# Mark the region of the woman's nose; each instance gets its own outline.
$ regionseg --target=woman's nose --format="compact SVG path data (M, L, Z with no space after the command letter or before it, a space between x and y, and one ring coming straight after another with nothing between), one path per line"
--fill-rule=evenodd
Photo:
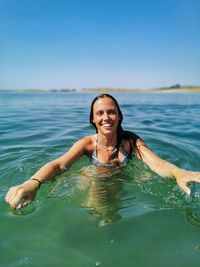
M105 112L103 115L103 119L105 119L105 120L109 118L108 114Z

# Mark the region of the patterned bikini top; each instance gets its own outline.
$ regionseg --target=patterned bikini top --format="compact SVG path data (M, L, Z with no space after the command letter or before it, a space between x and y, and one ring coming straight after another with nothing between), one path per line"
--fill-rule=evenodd
M124 166L127 165L128 162L131 157L131 156L126 150L123 143L120 146L122 154L123 154L123 159L121 160L118 159L118 156L119 148L116 147L112 157L111 159L114 163L114 160L117 160L120 164L120 166ZM89 157L92 164L96 165L97 166L114 166L118 164L110 163L102 163L98 158L97 148L98 140L98 135L97 135L95 143L95 147L94 151L90 157Z

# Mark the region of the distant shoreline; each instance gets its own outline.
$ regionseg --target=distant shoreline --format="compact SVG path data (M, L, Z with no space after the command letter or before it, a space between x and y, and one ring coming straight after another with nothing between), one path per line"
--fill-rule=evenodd
M112 92L117 93L115 92L124 93L146 93L144 94L153 93L200 93L200 86L183 86L179 87L167 87L148 89L135 89L117 88L91 88L83 90L86 92Z
M148 89L136 89L118 88L88 88L84 89L84 91L89 92L96 92L94 91L101 92L114 92L133 93L200 93L200 86L184 85L183 85L176 84L169 87L150 88Z
M65 93L80 92L89 93L93 93L97 92L102 93L108 92L109 93L143 93L147 94L152 93L200 93L200 86L185 86L176 85L169 87L165 87L146 89L140 89L120 88L99 87L95 88L84 88L79 90L72 88L74 89L39 89L35 88L19 89L0 89L0 93L3 92L13 92L38 93L46 93L50 92L54 93L59 92Z

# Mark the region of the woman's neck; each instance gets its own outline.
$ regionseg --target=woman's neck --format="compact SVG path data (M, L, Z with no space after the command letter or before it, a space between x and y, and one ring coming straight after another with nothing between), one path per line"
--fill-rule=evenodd
M115 147L117 142L117 134L107 135L103 135L99 133L97 133L98 137L98 144L102 145L109 148L110 147Z

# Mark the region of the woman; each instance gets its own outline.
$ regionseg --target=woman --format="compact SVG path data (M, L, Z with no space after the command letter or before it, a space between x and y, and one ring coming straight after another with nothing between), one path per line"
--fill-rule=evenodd
M10 188L5 198L6 202L13 208L22 208L28 205L34 198L41 184L49 180L53 177L64 171L72 164L86 154L90 158L91 162L97 166L104 166L105 168L125 166L132 156L136 156L149 166L154 172L163 177L175 178L181 189L190 195L190 190L187 184L193 181L200 182L200 172L192 172L181 169L170 163L160 158L151 151L140 137L133 133L128 131L124 131L121 125L123 118L120 108L116 100L110 94L101 94L94 99L91 105L90 118L90 123L96 128L96 134L89 136L87 136L75 143L67 153L53 161L46 164L28 180L21 184Z

